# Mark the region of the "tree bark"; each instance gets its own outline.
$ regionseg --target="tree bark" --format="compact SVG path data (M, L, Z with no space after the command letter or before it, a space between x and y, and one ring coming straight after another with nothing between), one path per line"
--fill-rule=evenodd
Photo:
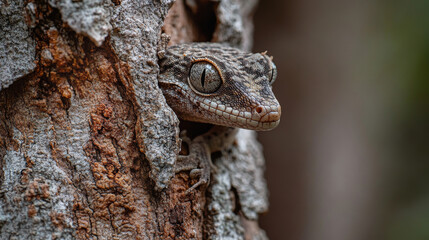
M1 239L266 239L265 232L258 227L258 214L267 210L267 191L263 176L264 164L261 148L253 131L240 130L235 144L212 157L217 170L213 172L210 186L206 189L198 189L187 196L183 193L196 181L186 172L174 175L174 162L180 149L179 120L166 103L157 83L157 49L162 31L172 36L171 44L194 41L209 41L226 42L233 46L248 50L251 46L252 25L250 21L256 1L235 0L209 1L155 1L119 0L75 1L67 0L33 1L16 0L0 3L0 206L0 227Z

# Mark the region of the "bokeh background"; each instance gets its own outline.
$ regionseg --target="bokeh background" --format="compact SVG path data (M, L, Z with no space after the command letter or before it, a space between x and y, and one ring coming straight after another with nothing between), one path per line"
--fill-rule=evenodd
M270 211L261 217L261 224L271 239L312 240L429 240L429 0L424 0L261 0L255 15L255 52L267 51L273 56L278 69L278 77L273 88L282 106L282 121L275 131L259 133L259 138L263 144L267 167L266 176L270 191Z

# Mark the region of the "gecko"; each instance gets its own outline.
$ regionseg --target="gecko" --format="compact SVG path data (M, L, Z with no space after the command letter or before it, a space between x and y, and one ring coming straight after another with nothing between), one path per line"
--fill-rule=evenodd
M186 155L178 155L176 163L175 172L190 171L191 177L199 177L199 181L187 190L188 192L202 185L207 186L210 180L210 172L212 168L211 154L221 150L233 144L237 128L241 128L260 131L266 131L274 128L280 123L281 107L272 90L272 85L277 76L277 69L272 60L266 53L248 53L220 43L189 43L171 46L159 53L159 62L160 70L158 78L159 85L168 104L180 119L185 121L205 123L214 125L209 131L198 136L191 140L186 134L182 133L181 138L188 146L190 152Z

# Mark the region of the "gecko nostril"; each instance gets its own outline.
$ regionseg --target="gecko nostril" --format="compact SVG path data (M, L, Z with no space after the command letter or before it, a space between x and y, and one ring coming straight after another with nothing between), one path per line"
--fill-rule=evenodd
M263 109L263 107L259 106L255 109L257 113L262 113Z

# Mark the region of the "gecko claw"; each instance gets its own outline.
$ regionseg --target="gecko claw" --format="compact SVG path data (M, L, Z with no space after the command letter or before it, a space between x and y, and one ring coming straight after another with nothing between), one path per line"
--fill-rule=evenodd
M202 176L201 173L202 172L201 169L195 169L190 172L191 177L196 177L195 174L197 172L198 172L197 175L200 175L200 178L199 181L186 190L185 194L187 195L188 194L195 189L200 186L201 186L205 189L208 186L210 179L208 178L201 177Z

